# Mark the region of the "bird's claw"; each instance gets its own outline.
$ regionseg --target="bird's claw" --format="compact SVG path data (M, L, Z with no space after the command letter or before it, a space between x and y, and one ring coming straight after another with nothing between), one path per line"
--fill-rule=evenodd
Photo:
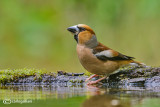
M88 85L93 85L98 83L100 82L95 81L91 81L86 84Z
M86 82L93 78L94 77L99 76L95 74L91 76L84 81Z
M88 77L85 81L85 82L89 81L89 79Z

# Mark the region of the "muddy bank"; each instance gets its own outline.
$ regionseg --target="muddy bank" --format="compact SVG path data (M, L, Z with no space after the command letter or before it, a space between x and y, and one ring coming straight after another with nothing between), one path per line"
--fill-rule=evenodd
M118 70L118 73L113 74L109 76L110 77L105 80L101 82L103 83L102 85L107 87L111 87L124 86L124 87L131 86L143 86L149 88L156 87L160 87L160 67L154 68L156 67L139 67L141 66L136 67L128 66L130 67L125 67ZM42 85L47 84L52 85L59 84L64 85L62 84L69 85L73 84L80 85L84 85L85 81L85 80L88 76L86 74L82 73L67 73L63 71L57 71L57 73L50 73L48 74L46 73L38 75L26 75L14 77L14 79L5 79L5 81L1 81L1 84L4 85L16 85L25 84ZM97 79L99 78L95 78L93 80Z

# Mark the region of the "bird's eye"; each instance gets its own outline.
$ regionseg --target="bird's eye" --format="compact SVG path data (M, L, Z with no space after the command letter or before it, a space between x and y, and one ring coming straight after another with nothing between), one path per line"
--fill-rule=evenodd
M80 32L87 30L86 29L82 27L78 27Z

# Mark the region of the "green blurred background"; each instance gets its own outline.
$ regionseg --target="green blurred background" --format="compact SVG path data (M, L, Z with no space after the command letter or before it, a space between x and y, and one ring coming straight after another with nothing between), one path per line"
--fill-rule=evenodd
M96 33L98 40L104 44L122 53L127 55L134 56L137 60L145 63L148 65L159 66L160 64L160 20L160 0L0 0L0 69L12 68L25 68L23 67L32 68L44 68L51 71L64 70L70 72L83 72L85 71L79 62L77 56L75 46L76 48L76 43L73 38L73 37L66 29L67 27L81 23L86 24L92 27Z

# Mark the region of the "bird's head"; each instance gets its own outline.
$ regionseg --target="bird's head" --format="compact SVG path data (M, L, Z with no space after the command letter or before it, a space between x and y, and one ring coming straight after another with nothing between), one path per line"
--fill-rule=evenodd
M74 36L74 38L77 42L79 44L84 45L90 48L92 48L98 45L97 39L95 34L93 30L87 25L83 24L77 24L79 25L72 26L67 28L67 30L71 32Z

